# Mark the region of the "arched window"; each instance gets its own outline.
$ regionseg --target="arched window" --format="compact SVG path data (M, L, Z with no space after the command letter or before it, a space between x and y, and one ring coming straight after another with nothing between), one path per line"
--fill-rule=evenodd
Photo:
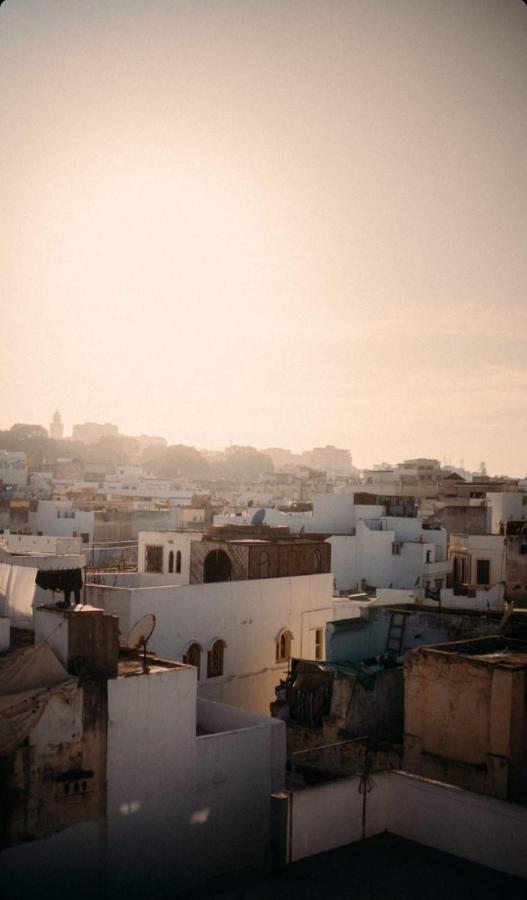
M183 662L189 665L195 666L197 669L197 673L198 681L200 678L200 668L202 648L196 641L195 643L190 644L186 652L183 657Z
M270 573L270 562L269 553L264 552L260 554L259 561L259 578L268 578Z
M231 581L231 561L226 552L220 549L216 549L210 551L205 558L204 563L204 583Z
M174 552L172 549L169 553L168 564L168 571L169 573L173 573L174 569Z
M283 630L280 634L276 643L276 662L280 662L289 660L291 653L291 644L293 637L289 630Z
M313 556L313 573L320 573L322 568L321 557L320 549L315 549Z
M430 563L432 560L432 555L431 550L427 550L426 553L426 563Z
M211 648L208 652L207 663L207 678L222 676L223 675L225 642L219 638L213 644Z
M176 554L176 573L181 573L181 567L182 557L181 552L179 549Z

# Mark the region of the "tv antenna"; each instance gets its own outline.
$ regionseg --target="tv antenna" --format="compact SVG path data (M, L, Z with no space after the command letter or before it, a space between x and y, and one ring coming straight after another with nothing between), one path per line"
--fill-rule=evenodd
M143 650L143 670L146 674L149 670L147 664L147 643L151 636L156 626L156 617L152 614L146 614L139 619L132 627L127 638L126 645L129 650L136 651Z

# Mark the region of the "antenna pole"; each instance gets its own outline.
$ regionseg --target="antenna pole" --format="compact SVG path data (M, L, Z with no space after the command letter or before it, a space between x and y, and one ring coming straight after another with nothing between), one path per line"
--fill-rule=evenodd
M142 640L143 646L143 672L148 674L149 670L147 663L147 644L146 640Z

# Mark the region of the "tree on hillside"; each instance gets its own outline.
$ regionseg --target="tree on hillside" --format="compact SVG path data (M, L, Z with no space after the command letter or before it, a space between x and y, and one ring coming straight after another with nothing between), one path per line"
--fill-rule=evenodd
M246 478L257 478L263 474L274 472L274 466L270 457L252 447L244 446L231 446L225 450L225 458L222 465L227 478L235 479Z
M43 426L36 424L32 424L16 423L11 427L10 431L17 439L26 440L48 438L48 432Z
M144 462L144 468L159 477L175 477L179 475L208 475L209 467L208 462L195 447L179 444L164 448L162 453L157 452Z

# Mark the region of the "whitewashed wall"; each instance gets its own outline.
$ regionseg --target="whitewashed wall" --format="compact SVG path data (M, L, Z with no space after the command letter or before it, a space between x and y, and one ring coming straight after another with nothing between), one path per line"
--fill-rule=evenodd
M38 508L32 519L34 529L41 532L45 535L52 535L64 537L72 537L74 532L78 536L84 533L89 535L89 541L93 542L95 523L95 513L90 511L74 509L72 501L64 500L39 500ZM59 517L58 512L64 513L74 511L74 518Z
M248 865L263 866L269 842L269 795L281 787L285 768L285 723L214 704L200 703L200 716L215 733L196 737L196 670L183 667L109 680L108 685L107 819L69 828L49 838L6 849L0 855L0 882L7 897L58 896L62 891L85 897L102 896L112 899L168 896L188 889L213 876ZM61 732L50 726L51 706L37 727L40 743L61 739ZM77 718L82 721L80 706Z
M331 573L302 576L195 585L130 589L87 585L87 602L120 615L120 631L124 633L145 613L154 613L158 624L149 644L159 655L181 661L191 642L198 642L202 648L200 694L206 698L268 713L270 703L274 698L274 688L287 669L287 663L275 661L275 643L282 629L289 629L293 635L292 655L314 658L315 631L334 618ZM218 637L225 641L224 675L207 680L206 671L207 652Z
M329 540L332 546L332 568L339 590L353 590L360 586L362 579L374 587L411 590L419 579L426 578L444 577L451 566L446 560L446 532L422 532L416 519L405 520L381 519L383 526L400 522L412 523L412 528L404 528L400 530L371 528L363 521L357 520L356 536L332 536ZM428 534L438 534L442 540L440 544L428 540ZM400 542L400 552L394 555L392 548L394 542ZM423 540L418 539L422 534Z
M163 573L169 576L169 557L170 551L174 551L174 572L170 577L171 583L184 585L189 584L190 570L190 554L192 541L200 541L203 532L183 532L175 531L148 531L140 532L138 539L138 569L139 573L147 574L146 569L145 554L147 545L156 545L163 546ZM177 551L181 551L181 573L175 573Z
M527 878L527 808L403 772L385 772L371 775L372 790L366 797L366 837L386 831L431 847L516 876ZM359 791L360 780L354 777L307 788L293 793L290 803L290 862L360 840L362 835L363 796Z
M526 496L523 492L489 492L486 496L487 504L490 511L490 530L492 534L500 534L500 525L504 525L510 520L520 520L527 516L527 508L524 504L524 500Z

